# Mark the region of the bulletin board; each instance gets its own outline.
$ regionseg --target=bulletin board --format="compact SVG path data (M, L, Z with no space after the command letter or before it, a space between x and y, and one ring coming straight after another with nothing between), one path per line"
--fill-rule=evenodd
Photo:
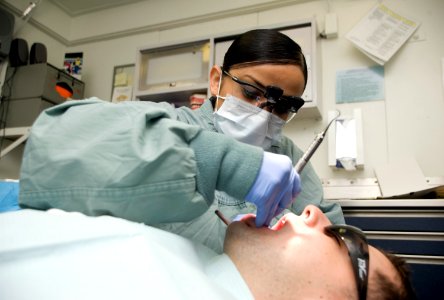
M135 64L129 64L125 65L119 65L114 67L112 83L111 102L115 103L132 100L133 93L134 79Z

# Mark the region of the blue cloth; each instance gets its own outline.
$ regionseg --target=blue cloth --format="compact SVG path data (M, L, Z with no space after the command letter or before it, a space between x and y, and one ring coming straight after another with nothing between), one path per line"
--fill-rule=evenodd
M0 212L15 211L20 209L18 203L19 183L15 181L0 181Z

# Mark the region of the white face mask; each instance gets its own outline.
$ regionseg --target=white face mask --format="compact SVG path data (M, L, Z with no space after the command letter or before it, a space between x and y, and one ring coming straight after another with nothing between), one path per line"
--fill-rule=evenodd
M252 145L258 146L267 149L271 146L273 142L280 140L282 129L286 122L277 116L267 111L246 102L231 95L227 95L227 97L217 97L225 99L219 110L214 112L214 121L217 131L224 134L232 137L239 141Z

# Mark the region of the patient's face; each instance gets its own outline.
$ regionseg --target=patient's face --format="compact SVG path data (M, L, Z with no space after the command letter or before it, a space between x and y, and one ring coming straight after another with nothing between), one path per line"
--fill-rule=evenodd
M225 241L224 250L235 263L247 282L254 279L254 274L250 279L248 274L259 273L251 269L266 270L270 266L269 272L282 275L282 280L288 281L290 286L299 289L299 296L303 290L310 289L309 293L312 297L316 291L324 292L323 297L332 299L337 294L339 298L345 296L337 292L347 290L349 299L357 298L357 290L352 266L347 249L343 243L339 243L333 238L325 234L324 228L331 224L327 217L315 206L309 205L300 216L291 213L284 216L271 230L265 227L257 229L254 224L254 216L245 217L241 222L234 222L228 227ZM395 277L395 271L388 259L374 248L370 246L370 269L369 286L373 278L372 273L377 268L387 272L392 271Z

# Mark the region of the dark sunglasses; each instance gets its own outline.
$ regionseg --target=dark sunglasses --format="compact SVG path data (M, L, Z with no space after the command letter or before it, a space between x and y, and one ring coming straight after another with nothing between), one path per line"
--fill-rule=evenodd
M305 102L302 98L295 96L284 96L281 88L274 86L268 86L263 89L252 84L241 80L235 76L232 75L228 72L222 68L221 68L224 74L228 76L235 82L242 86L243 94L246 98L253 100L258 101L262 98L268 99L267 101L260 105L261 108L268 107L278 114L282 114L290 112L295 113L303 106Z
M331 225L326 227L325 228L325 233L329 236L334 237L338 242L343 241L347 248L349 256L351 260L357 285L359 297L360 300L365 300L367 291L369 264L369 255L367 239L364 233L358 228L348 225Z

